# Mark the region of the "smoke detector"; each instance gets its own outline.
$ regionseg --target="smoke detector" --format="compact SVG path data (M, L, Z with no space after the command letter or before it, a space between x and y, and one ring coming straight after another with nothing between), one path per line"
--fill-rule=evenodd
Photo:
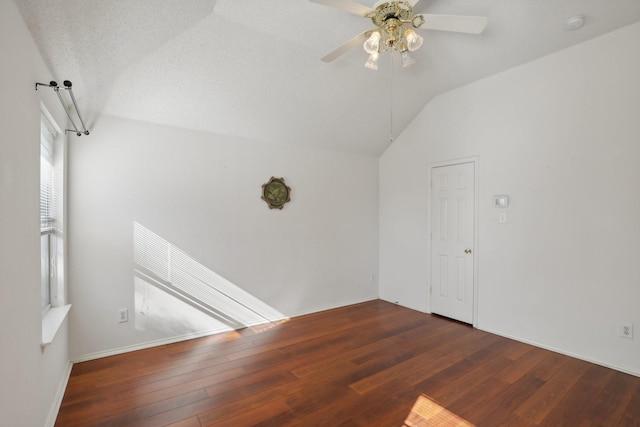
M576 15L568 18L564 21L563 26L566 31L571 31L576 30L582 27L583 27L584 23L585 23L585 19L584 15Z

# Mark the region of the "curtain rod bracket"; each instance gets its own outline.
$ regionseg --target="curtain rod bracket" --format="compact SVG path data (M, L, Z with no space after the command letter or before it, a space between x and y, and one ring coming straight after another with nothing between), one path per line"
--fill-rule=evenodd
M53 88L54 91L58 97L60 102L68 117L74 129L66 129L65 132L75 132L77 136L88 135L91 133L87 129L78 109L77 102L72 89L72 82L66 79L63 83L65 87L63 88L69 92L76 114L82 125L82 131L79 130L69 112L69 108L63 98L59 91L60 89L56 81L50 81L49 84L36 82L35 85L35 90L38 90L38 86L44 86Z

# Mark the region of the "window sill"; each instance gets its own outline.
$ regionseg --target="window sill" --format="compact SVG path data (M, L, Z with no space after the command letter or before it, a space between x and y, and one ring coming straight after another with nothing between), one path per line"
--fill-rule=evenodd
M66 306L55 307L51 307L42 320L42 337L41 346L43 349L47 346L52 343L55 336L65 319L72 305L64 305Z

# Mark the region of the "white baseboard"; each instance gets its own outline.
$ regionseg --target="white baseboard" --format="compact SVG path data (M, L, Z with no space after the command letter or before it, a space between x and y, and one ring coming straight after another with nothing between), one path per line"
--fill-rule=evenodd
M45 423L45 427L54 427L63 399L66 388L71 374L73 364L70 360L67 365L66 369L59 383L54 399L51 406Z
M323 306L319 306L306 311L297 312L290 316L290 318L293 318L320 312L348 306L362 303L376 300L380 299L376 296L371 297L343 302L336 304Z
M216 329L187 334L163 339L145 342L123 347L84 355L74 358L71 362L77 363L121 354L179 342L231 331L234 328L226 327ZM347 306L361 303L378 299L377 297L372 297L348 302L344 302L334 305L317 307L310 310L296 313L289 317L285 316L267 321L247 325L244 327L250 327L288 319L318 312Z
M431 311L424 307L418 307L418 305L408 304L398 301L393 301L389 299L381 298L379 298L383 301L416 311L422 313L427 314L431 314Z
M230 331L234 329L227 327L176 336L158 340L150 341L128 346L117 348L89 354L77 357L72 361L75 363L98 359L139 350L165 345L216 334Z
M640 371L635 370L627 367L617 366L597 360L591 359L584 356L560 349L531 340L521 338L521 337L511 335L485 328L477 328L477 329L497 335L517 341L537 347L557 353L577 359L581 360L615 370L635 376L640 377Z
M500 336L537 347L588 362L635 376L640 377L640 371L626 367L614 365L585 357L581 355L573 353L547 345L531 340L526 339L513 335L505 334L505 333L485 328L480 328L474 323L474 328ZM385 300L385 301L421 312L429 314L431 313L429 311L425 311L391 301Z

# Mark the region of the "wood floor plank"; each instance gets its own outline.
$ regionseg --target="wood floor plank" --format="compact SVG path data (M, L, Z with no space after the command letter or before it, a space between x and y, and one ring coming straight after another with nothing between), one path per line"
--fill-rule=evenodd
M300 426L374 426L453 425L540 427L565 425L579 427L640 425L640 378L598 366L482 331L457 322L377 300L282 321L77 364L73 368L56 423L57 427L105 427Z
M620 427L624 426L639 427L640 425L640 385L636 381L634 390L630 400L626 407L622 417L618 424Z
M172 384L166 387L162 387L155 389L143 388L138 392L134 389L128 389L125 396L120 397L120 401L135 401L137 405L143 402L148 403L158 400L162 400L181 395L190 392L210 387L215 384L222 383L241 376L245 372L241 369L238 368L212 375L206 377L188 381L183 383Z
M363 394L390 382L400 380L410 380L415 379L418 373L426 373L430 375L443 369L460 360L462 356L460 353L463 343L476 342L481 336L480 334L472 335L472 331L460 329L453 333L449 340L443 339L440 345L436 345L431 351L422 353L402 362L385 368L376 373L351 384L352 388L361 394ZM427 364L430 369L423 369Z
M190 392L168 399L140 406L136 404L134 407L130 402L124 402L120 405L113 405L109 414L102 411L94 411L91 415L83 417L83 422L90 424L102 419L101 427L112 426L117 427L127 425L135 424L149 418L159 416L169 411L182 409L186 406L206 400L208 396L202 389Z
M564 364L564 368L560 370L542 386L525 402L516 409L515 413L522 418L530 421L535 424L541 423L545 418L557 405L582 377L589 367L590 363L572 359L568 359L571 363ZM584 380L580 383L584 385Z
M199 420L203 426L222 425L233 421L239 424L235 425L254 425L256 418L261 417L260 421L264 421L266 417L260 412L266 412L268 408L272 406L276 408L276 414L286 412L290 409L284 396L279 393L262 392L251 396L229 402L211 409L198 415ZM269 417L273 417L274 413L269 409ZM241 421L243 416L247 416L247 420Z
M173 423L170 424L165 427L201 427L200 421L199 421L197 417L190 417L190 418Z
M511 360L516 360L520 358L530 351L535 348L531 345L515 341L512 341L512 346L503 353L503 356Z
M499 356L511 343L498 337L489 335L477 343L479 344L468 349L463 353L463 359L450 366L434 375L425 376L414 376L409 384L415 384L422 389L427 389L431 393L474 370L474 368L487 362Z
M512 365L513 362L501 355L493 358L482 364L477 365L475 368L466 374L445 383L438 388L434 387L429 387L428 392L428 396L439 402L443 405L447 405L473 392L482 384L495 377L497 373Z
M584 373L576 382L576 383L560 402L552 407L552 409L546 417L537 423L551 426L558 425L571 425L574 421L575 414L592 407L595 403L606 385L614 374L611 370L600 366L588 364L588 368Z
M218 419L209 412L200 416L199 418L203 427L235 427L243 425L254 426L266 421L282 413L290 412L290 408L286 403L285 399L278 399L278 400L266 402L266 403L248 408L240 408L238 412L234 415L226 412Z
M528 400L545 382L534 375L525 375L514 383L509 385L503 384L499 393L495 394L488 402L484 397L469 395L467 397L473 404L472 408L462 406L462 408L455 402L451 406L451 411L457 414L477 425L485 425L489 426L502 425L508 423L518 415L514 411ZM490 397L492 393L486 393ZM482 386L482 390L487 389Z
M510 366L497 374L495 378L510 384L515 382L533 368L543 361L543 359L547 358L549 354L546 350L534 348L524 354L519 358Z

